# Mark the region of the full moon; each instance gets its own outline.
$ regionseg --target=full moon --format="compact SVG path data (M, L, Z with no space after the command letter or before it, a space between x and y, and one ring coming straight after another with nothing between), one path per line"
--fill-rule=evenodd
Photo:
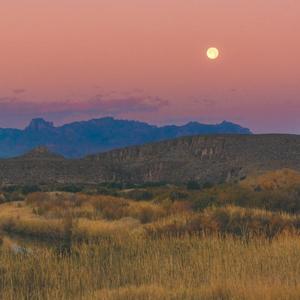
M212 47L208 49L207 52L207 57L212 60L217 59L219 55L219 50L217 49L218 48Z

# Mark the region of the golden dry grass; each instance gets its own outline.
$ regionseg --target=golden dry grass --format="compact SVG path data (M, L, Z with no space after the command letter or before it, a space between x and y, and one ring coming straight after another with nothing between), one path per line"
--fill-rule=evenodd
M64 253L57 247L43 247L33 248L33 253L23 254L13 254L9 239L4 239L4 244L0 249L0 299L44 299L98 299L102 300L157 299L173 300L194 299L220 300L225 299L300 299L300 262L299 217L291 214L230 206L208 208L200 212L191 212L189 207L176 202L168 205L132 201L102 196L75 199L64 194L64 203L60 203L54 198L49 207L50 211L38 214L33 210L44 205L37 204L38 198L27 201L0 205L0 229L16 233L43 238L53 238L52 245L59 239L64 240L70 229L73 242L68 245L70 252ZM142 222L146 206L147 222ZM71 216L71 225L66 230L66 224Z
M271 242L257 238L247 242L229 237L224 238L212 237L200 237L169 238L153 240L145 238L129 238L125 241L104 241L94 244L82 244L74 247L71 255L62 257L49 249L36 249L33 255L22 256L13 254L5 250L0 250L0 299L99 299L103 300L120 299L245 299L300 299L300 240L290 235L282 235Z
M245 208L235 206L215 207L208 208L201 212L193 212L186 210L180 210L165 209L158 205L150 203L137 203L136 206L130 203L126 213L124 217L110 220L103 218L92 218L73 215L73 210L62 210L61 217L49 217L48 214L39 215L33 212L31 208L25 203L20 202L5 204L0 205L0 230L7 232L45 239L65 239L67 229L69 237L75 240L94 240L119 236L117 237L125 239L130 235L146 235L153 238L160 238L164 236L175 236L212 234L223 235L230 234L247 239L254 236L260 236L271 239L283 233L288 233L299 234L300 226L300 218L296 215L279 212L271 212L266 210ZM150 207L150 218L153 222L142 223L140 218L143 213L143 206Z
M55 192L53 193L36 193L29 195L25 202L15 202L0 204L0 229L12 233L47 239L63 239L65 236L65 220L72 217L72 238L79 240L87 240L107 237L113 235L124 239L129 234L143 234L143 224L156 221L166 216L174 211L178 210L174 204L175 210L170 210L158 204L140 201L139 202L108 196L91 196L80 194L77 195L69 193Z
M34 214L31 208L21 202L17 202L13 203L8 203L0 205L0 228L4 231L25 236L30 236L45 239L62 239L65 235L64 218L50 218L50 219ZM96 239L101 237L117 236L121 238L125 238L130 234L140 233L141 224L138 219L129 218L125 218L118 220L110 221L103 219L99 219L93 220L85 218L76 218L74 222L73 235L73 239L85 240Z
M258 176L250 177L240 183L240 185L244 187L257 188L258 186L263 190L277 190L283 188L289 188L294 187L300 185L300 173L294 170L285 168L279 170L267 172L263 174Z
M116 220L126 217L130 217L138 219L143 223L151 222L165 216L167 213L164 208L151 202L139 201L131 201L124 198L100 195L94 196L95 195L76 194L61 192L51 192L47 193L37 192L29 195L26 199L26 204L32 208L34 213L49 218L62 218L67 211L71 212L74 217L82 217L92 219L99 219Z

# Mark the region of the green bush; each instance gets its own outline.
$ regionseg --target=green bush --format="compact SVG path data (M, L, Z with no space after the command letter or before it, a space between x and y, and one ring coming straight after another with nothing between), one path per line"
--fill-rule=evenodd
M201 188L201 186L199 182L195 181L189 181L186 186L188 190L200 190Z
M10 193L15 192L20 190L20 187L16 185L7 185L9 186L5 186L2 188L3 192Z
M84 187L81 185L69 184L71 185L66 185L58 188L58 191L68 192L73 193L77 193L82 191Z
M23 186L21 190L24 195L28 195L28 194L41 191L40 187L37 185L26 185L24 186Z

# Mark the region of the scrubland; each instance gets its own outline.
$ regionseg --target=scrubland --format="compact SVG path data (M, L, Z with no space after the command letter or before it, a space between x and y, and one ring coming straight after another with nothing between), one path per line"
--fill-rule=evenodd
M102 194L89 191L71 192L42 191L27 193L22 201L4 201L0 206L0 227L3 236L0 251L0 299L195 299L300 299L300 218L298 214L300 209L300 177L298 173L288 170L281 170L232 184L198 186L191 182L188 187L166 185L135 188L118 188ZM38 240L45 240L48 246L42 247L32 245L30 251L16 252L11 251L11 234Z

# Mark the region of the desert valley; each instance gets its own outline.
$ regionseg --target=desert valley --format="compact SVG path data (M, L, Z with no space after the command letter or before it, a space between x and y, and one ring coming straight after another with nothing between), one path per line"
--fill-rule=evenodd
M0 11L0 300L300 300L300 58L300 0L253 0L249 1L227 0L75 0L1 0Z

